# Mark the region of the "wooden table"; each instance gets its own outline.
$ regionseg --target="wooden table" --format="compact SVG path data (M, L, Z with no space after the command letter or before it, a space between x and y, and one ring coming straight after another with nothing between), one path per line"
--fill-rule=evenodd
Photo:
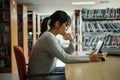
M65 70L66 80L120 80L120 57L107 57L106 61L104 62L98 62L82 63L76 63L66 64Z

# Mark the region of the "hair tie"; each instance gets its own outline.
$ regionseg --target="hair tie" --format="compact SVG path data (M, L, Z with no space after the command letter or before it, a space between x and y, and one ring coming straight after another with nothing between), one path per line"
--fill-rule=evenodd
M50 28L50 25L49 27L51 20L50 18L47 23L47 30L51 29Z

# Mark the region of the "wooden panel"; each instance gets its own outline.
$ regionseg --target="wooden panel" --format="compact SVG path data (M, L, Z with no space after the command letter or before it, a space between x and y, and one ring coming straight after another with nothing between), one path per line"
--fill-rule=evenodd
M18 31L17 24L17 1L15 0L10 0L10 25L11 29L10 27L11 33L11 58L12 56L11 60L12 58L11 63L12 72L16 70L17 69L16 64L16 62L13 48L14 45L18 45L18 36L17 38L18 34L17 29Z
M0 72L3 73L8 73L12 72L11 69L11 67L6 67L8 68L0 68Z
M28 37L28 26L27 19L28 21L27 16L27 8L24 4L23 6L23 48L26 61L27 63L28 59L28 39L27 41Z

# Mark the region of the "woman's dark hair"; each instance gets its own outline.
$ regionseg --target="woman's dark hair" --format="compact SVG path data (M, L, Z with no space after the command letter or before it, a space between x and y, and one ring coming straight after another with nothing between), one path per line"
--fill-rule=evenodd
M71 24L71 19L69 15L65 12L60 10L58 10L55 12L49 17L44 18L42 23L41 26L41 34L39 35L42 35L46 30L47 32L48 26L47 28L48 24L51 29L53 27L55 22L57 21L61 22L59 23L62 24L66 22L70 22ZM49 20L49 21L48 22L48 20Z

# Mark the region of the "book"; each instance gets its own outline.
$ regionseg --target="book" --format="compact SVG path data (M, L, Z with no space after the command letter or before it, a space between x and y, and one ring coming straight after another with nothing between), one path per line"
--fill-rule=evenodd
M91 29L92 27L92 32L96 32L96 30L93 24L94 23L90 23Z
M92 26L91 26L89 22L88 25L89 32L93 32Z
M3 8L7 8L11 5L9 5L9 1L7 0L3 0Z
M114 47L118 47L117 38L117 36L112 36L112 41L111 46Z
M10 42L10 40L9 36L10 38L9 34L4 34L0 35L3 37L1 37L2 43L6 43L6 44Z
M5 0L0 0L0 8L3 8L3 4L4 6L3 1Z
M102 24L106 27L107 32L110 32L111 31L108 25L107 24L107 23Z
M111 23L109 24L112 29L113 32L120 32L118 31L119 29L117 27L114 23Z
M0 47L0 56L5 56L5 48L4 47Z
M9 11L2 11L2 20L4 21L8 21L10 17L9 14L10 14Z
M5 60L4 59L0 59L0 66L1 68L5 67Z
M117 35L118 46L120 49L120 34L118 37Z
M97 33L98 31L99 33L99 30L97 24L98 23L93 23L94 27Z
M10 48L11 47L7 46L5 48L5 54L6 56L10 56Z
M101 27L103 32L107 32L107 30L103 23L100 23L100 27Z

